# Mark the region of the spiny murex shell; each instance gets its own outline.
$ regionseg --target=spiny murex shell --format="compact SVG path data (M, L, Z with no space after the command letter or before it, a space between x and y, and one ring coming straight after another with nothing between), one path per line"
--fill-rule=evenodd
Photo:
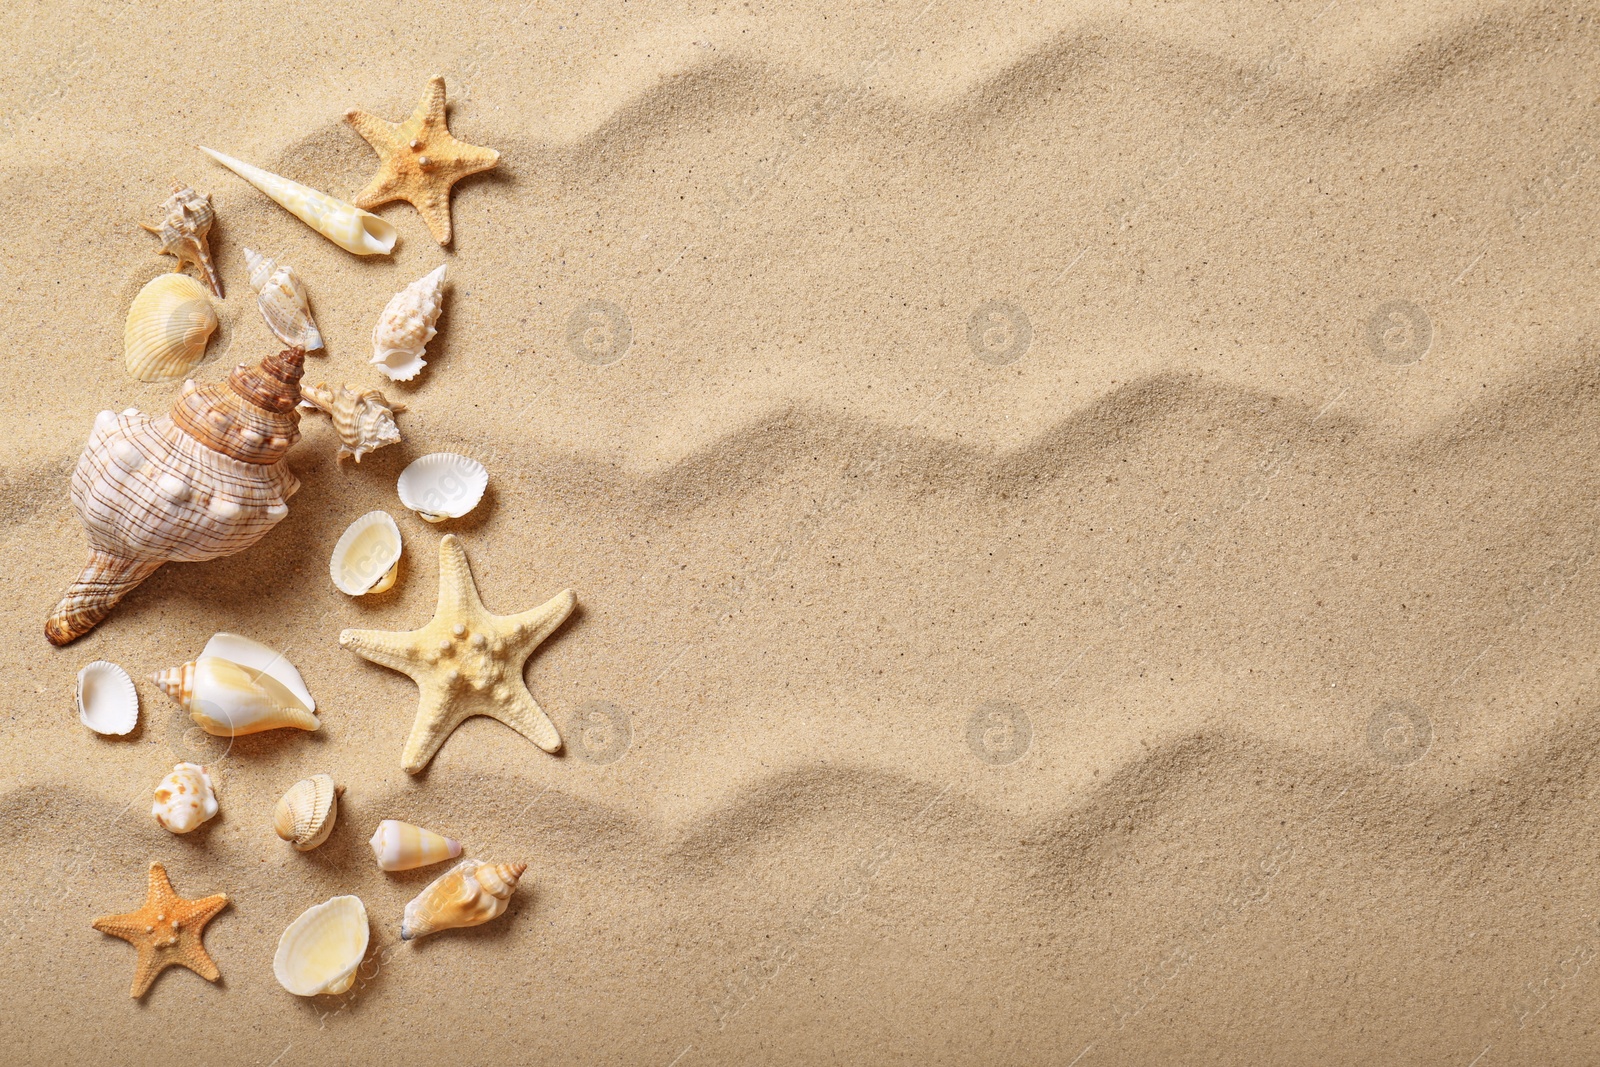
M298 782L287 791L274 808L274 828L279 837L292 843L297 851L309 851L324 843L333 830L337 816L337 802L344 789L336 785L330 775L318 774Z
M345 993L354 985L357 970L367 951L370 933L366 909L358 897L347 895L335 897L302 913L281 935L274 959L274 975L286 990L298 996Z
M397 490L402 503L427 521L435 523L465 515L479 503L486 488L488 477L486 468L476 460L453 453L434 453L420 457L405 468L398 479Z
M346 250L358 255L388 254L393 250L397 235L395 228L384 219L301 183L290 180L202 146L198 148L243 178L325 237Z
M215 633L196 660L152 674L151 678L208 733L217 736L240 736L285 727L314 731L318 729L314 701L296 668L281 654L267 646L236 634Z
M224 385L187 382L169 414L153 418L134 410L100 413L71 479L71 499L88 536L90 557L47 621L46 636L55 645L67 644L96 626L126 594L167 561L205 561L242 551L258 541L288 513L286 501L300 486L282 456L299 438L297 405L304 352L290 348L252 367L238 366Z
M423 357L426 344L437 334L435 326L442 307L442 289L447 265L443 265L402 289L388 302L373 330L372 339L374 352L371 362L393 381L407 381L415 377L426 363Z
M201 271L212 293L221 299L224 290L209 253L207 236L215 218L209 195L175 183L172 196L162 204L163 218L157 225L140 223L143 228L161 238L160 253L174 255L179 261L175 269L180 271L186 263L192 263Z
M131 677L117 664L102 660L89 663L78 673L77 704L81 723L102 735L126 735L136 725L138 716L138 694Z
M463 847L458 842L429 830L398 820L387 819L381 822L369 842L381 869L387 871L402 871L428 865L459 856Z
M124 333L124 357L128 373L137 380L145 382L167 381L185 376L201 361L210 336L218 326L218 320L203 286L189 275L169 273L155 278L142 287L130 306Z
M157 823L174 834L188 833L217 814L218 806L211 780L204 767L190 762L181 762L157 785L152 813Z
M330 564L330 574L336 587L351 596L385 592L392 587L396 579L403 547L399 529L393 518L383 511L374 511L360 517L347 528L336 545Z
M270 329L284 344L311 352L323 349L324 343L310 310L308 297L298 276L288 264L279 264L269 257L245 247L244 252L250 286L257 292L257 306Z
M378 390L357 390L345 384L331 390L325 383L318 386L303 386L301 406L328 414L341 443L337 459L341 462L351 456L359 464L363 455L402 440L394 416L407 410L405 403L392 403Z
M520 878L527 868L526 864L489 864L468 858L434 881L405 907L401 933L402 940L409 940L442 930L480 925L497 917L505 911Z

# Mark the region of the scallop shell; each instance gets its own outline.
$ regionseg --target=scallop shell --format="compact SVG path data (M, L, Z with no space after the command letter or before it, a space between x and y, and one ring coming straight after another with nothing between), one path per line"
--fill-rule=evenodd
M298 996L345 993L353 986L358 968L366 954L370 938L368 917L363 902L353 895L337 896L302 913L281 935L273 962L275 977L286 990Z
M426 363L423 357L426 344L437 334L435 326L442 307L442 289L447 265L443 265L402 289L388 302L373 330L372 339L374 352L371 362L393 381L407 381L415 377Z
M78 673L77 702L80 722L101 735L125 735L133 729L138 719L138 694L131 677L117 664L102 660L89 663Z
M388 819L381 822L369 842L381 869L387 871L404 871L428 865L459 856L462 850L460 843L447 837L403 821Z
M336 391L324 385L303 387L301 406L328 414L341 441L338 460L353 456L358 464L364 454L402 440L393 416L406 410L405 403L392 403L377 389L359 391L343 384Z
M314 713L315 704L298 671L279 653L269 647L235 634L216 633L196 660L155 673L150 677L208 733L218 736L241 736L273 729L290 727L313 731L320 727Z
M164 381L184 377L202 360L209 338L219 323L205 289L189 275L170 273L156 277L146 284L135 297L129 310L124 333L124 356L128 371L137 380L147 382Z
M253 166L200 145L202 151L243 178L332 242L357 255L389 254L393 249L397 235L395 228L382 218L307 186Z
M245 247L244 252L250 284L257 294L258 308L272 331L284 344L311 352L323 349L325 344L310 311L308 296L298 276L288 264L279 264L269 257Z
M384 511L373 511L358 518L344 532L335 547L330 564L330 574L335 585L343 592L352 596L384 592L392 587L396 579L402 548L400 531L393 518Z
M215 218L209 195L175 183L172 196L162 204L164 217L158 225L140 224L143 228L161 238L160 253L174 256L179 260L175 270L181 271L185 264L194 264L202 273L211 291L220 299L223 295L223 287L209 252L207 236Z
M157 823L174 834L188 833L217 814L218 806L211 780L204 767L193 763L181 762L157 785L152 813Z
M279 837L292 843L298 851L309 851L324 843L333 830L337 816L337 800L343 791L328 774L318 774L298 782L287 791L274 808L274 828Z
M526 864L489 864L468 858L434 881L405 907L401 932L402 940L409 940L446 929L474 926L490 921L504 912L520 878L527 868Z
M471 458L452 453L434 453L420 457L405 468L399 477L397 488L402 503L427 521L435 523L465 515L479 503L486 488L488 475L483 465Z

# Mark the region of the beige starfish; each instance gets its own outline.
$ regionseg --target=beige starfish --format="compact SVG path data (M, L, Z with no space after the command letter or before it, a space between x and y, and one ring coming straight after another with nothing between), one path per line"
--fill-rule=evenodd
M173 964L187 967L213 983L220 979L220 971L203 947L202 936L204 926L229 903L226 894L218 894L195 900L188 900L177 896L161 863L151 863L149 870L149 886L145 905L136 912L98 918L92 923L95 929L130 942L139 950L131 997L141 998L161 971Z
M402 767L412 774L422 770L461 721L476 715L491 716L514 729L549 753L559 751L562 743L556 729L527 688L521 675L528 656L569 616L577 601L569 588L536 609L509 616L492 615L482 606L461 541L452 533L440 542L440 590L435 615L426 627L412 631L343 630L339 643L369 660L410 676L420 687L420 706L402 756Z
M413 114L402 124L392 123L355 108L346 113L346 121L362 135L379 155L381 164L378 174L353 200L357 206L367 210L395 200L407 200L417 209L440 245L449 245L452 235L450 198L452 185L463 177L496 167L500 157L497 151L456 140L447 129L445 109L445 84L442 76L434 76Z

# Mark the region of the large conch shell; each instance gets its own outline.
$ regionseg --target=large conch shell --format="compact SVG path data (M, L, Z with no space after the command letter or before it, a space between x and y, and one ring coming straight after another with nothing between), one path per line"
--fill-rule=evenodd
M71 480L71 499L87 534L91 556L46 623L46 637L61 646L90 631L129 592L164 563L204 561L239 552L254 544L288 514L286 501L300 486L282 457L299 438L297 405L304 352L295 348L268 357L255 367L238 366L224 385L187 382L169 414L153 418L134 410L100 413Z
M392 403L377 389L359 391L344 384L333 390L324 383L318 386L303 386L301 407L323 412L329 415L342 444L337 457L340 462L351 456L359 464L363 455L390 444L397 443L402 439L393 415L406 411L405 403Z
M160 253L174 255L178 260L175 270L181 271L185 263L192 263L200 270L213 294L223 298L223 288L209 252L207 236L215 218L209 195L175 183L172 196L162 204L164 215L160 223L153 225L140 223L143 228L161 238Z
M297 851L309 851L324 843L334 828L337 817L337 801L344 788L336 785L331 776L324 773L299 781L287 791L274 809L274 829L279 837L292 843Z
M372 339L374 353L370 362L393 381L407 381L415 377L426 363L423 357L426 344L436 335L435 325L442 309L442 291L446 265L441 265L430 273L406 286L388 302L373 330Z
M131 304L124 329L124 360L130 375L141 382L159 382L185 377L201 360L210 337L218 325L218 320L204 289L195 279L183 274L170 273L158 276L143 286Z
M332 242L357 255L390 254L398 236L395 228L384 219L310 187L256 167L202 146L198 148L243 178Z
M293 269L249 248L244 248L250 286L257 292L258 307L271 331L287 346L303 348L308 353L323 349L324 342L310 311L309 301L303 285Z
M468 858L434 881L405 907L401 932L402 940L409 940L446 929L476 926L489 921L504 913L520 878L527 868L526 864L489 864Z
M363 902L354 895L336 896L303 912L281 935L273 962L275 977L286 990L298 996L345 993L353 986L358 968L366 953L370 937L368 917Z
M281 654L267 646L236 634L215 633L196 660L151 674L151 679L210 735L232 737L289 727L312 731L319 729L314 702L297 669Z

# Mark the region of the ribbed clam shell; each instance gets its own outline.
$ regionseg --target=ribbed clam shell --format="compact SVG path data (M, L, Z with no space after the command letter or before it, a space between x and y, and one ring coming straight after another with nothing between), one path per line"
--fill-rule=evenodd
M257 294L258 307L269 328L284 344L311 352L323 349L324 343L310 310L309 301L303 285L291 267L285 264L278 264L271 258L246 248L244 252L250 284Z
M401 932L402 940L409 940L446 929L480 925L504 913L519 879L526 870L526 864L487 864L468 858L434 881L405 907Z
M295 783L281 798L274 810L274 828L279 837L292 843L298 851L309 851L324 843L334 827L337 816L337 800L341 791L329 774L318 774Z
M413 869L459 856L462 848L459 842L429 830L402 821L389 819L381 822L369 842L381 869L387 871L400 871Z
M387 304L373 329L372 340L374 352L371 362L393 381L406 381L415 377L426 363L423 357L426 344L436 335L435 325L440 314L446 264L441 266L402 289Z
M370 931L366 908L358 897L346 895L335 897L302 913L281 935L273 962L275 977L286 990L298 996L344 993L350 989L369 945Z
M147 382L168 381L186 376L201 360L210 336L218 326L218 319L204 288L195 279L183 274L168 273L153 279L142 288L130 306L124 333L124 357L128 372L137 380Z
M485 467L476 460L453 453L434 453L420 457L405 468L398 479L397 492L403 504L429 522L439 522L467 514L479 503L487 486L488 475Z
M203 766L182 761L157 785L152 814L158 824L175 834L188 833L217 814L218 806L211 780Z
M137 723L139 706L137 691L132 679L124 669L117 664L102 660L89 663L78 673L77 704L81 723L100 734L120 736L129 733Z
M343 384L335 390L323 385L302 387L302 406L328 414L341 443L338 460L353 457L358 464L364 454L402 440L393 415L406 411L405 403L392 403L377 389L359 391Z
M398 524L384 511L374 511L360 517L347 528L336 544L330 563L330 573L335 586L350 596L385 592L394 585L403 548Z
M297 670L283 656L266 646L231 633L217 633L195 661L153 673L152 680L184 709L201 728L214 736L241 736L278 728L319 729L314 703Z
M141 224L143 228L161 238L160 252L175 256L178 260L177 270L186 264L193 264L200 270L212 292L221 299L224 289L209 252L207 236L214 221L214 211L208 195L174 183L172 196L162 204L163 218L157 225Z
M358 255L388 254L393 250L397 235L395 228L384 219L312 188L201 146L202 151L243 178L325 237L346 250Z

